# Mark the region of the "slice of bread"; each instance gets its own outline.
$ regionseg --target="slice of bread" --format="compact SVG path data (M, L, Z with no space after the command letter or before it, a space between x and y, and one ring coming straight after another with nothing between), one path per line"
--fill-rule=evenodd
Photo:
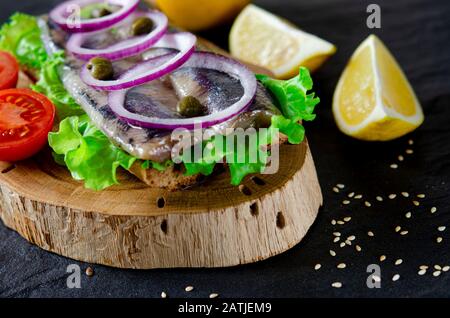
M170 191L174 191L188 186L193 185L199 181L202 177L201 175L187 176L186 177L184 167L177 165L169 167L164 171L159 171L155 169L144 169L141 164L141 161L136 161L130 169L129 171L143 182L151 187L156 188L162 188L166 189Z
M199 182L203 177L202 175L186 176L184 167L180 165L175 165L167 168L165 171L161 172L155 169L146 169L142 167L141 161L137 161L130 169L129 171L143 182L153 188L162 188L171 191L175 191L190 186L192 186ZM279 133L278 144L285 144L287 141L287 137Z

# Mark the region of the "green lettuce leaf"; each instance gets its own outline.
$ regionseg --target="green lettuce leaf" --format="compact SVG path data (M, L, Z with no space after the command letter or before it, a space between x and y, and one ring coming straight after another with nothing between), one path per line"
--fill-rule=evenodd
M273 129L271 126L269 129L263 130L258 130L254 133L252 142L249 141L250 137L243 143L238 143L236 139L233 147L227 144L226 159L230 171L231 179L231 184L236 186L240 184L247 175L257 173L259 174L264 172L270 154L266 147L262 147L271 143L273 135ZM240 154L242 157L238 158Z
M152 168L160 172L163 172L168 168L174 165L173 161L169 160L163 163L154 162L150 160L146 160L142 162L141 167L144 169L148 169Z
M26 66L37 70L47 59L47 54L44 45L41 40L39 28L35 17L20 13L16 13L10 18L10 22L3 25L0 30L0 49L8 51L14 55L18 59L19 63Z
M174 165L173 161L169 160L167 160L167 161L163 163L153 162L151 163L151 167L156 170L162 172L166 170Z
M204 142L201 149L203 155L196 160L193 154L193 150L190 154L183 154L181 159L186 169L186 175L202 174L207 176L212 174L217 163L227 162L230 172L232 185L239 185L247 175L255 173L262 173L266 166L269 153L261 146L269 144L271 135L267 136L264 132L271 133L270 129L255 132L255 142L251 143L247 138L244 143L239 144L236 138L233 144L228 144L226 136L218 135L214 136L209 140ZM241 154L242 158L238 158L238 154Z
M300 144L304 139L305 134L305 130L303 126L297 122L280 115L281 116L272 116L272 124L271 128L273 129L275 128L288 137L288 142L292 144Z
M257 75L257 79L273 94L283 115L275 116L272 117L271 125L268 130L269 136L263 136L261 130L257 132L258 143L245 143L245 152L239 152L245 154L244 158L237 159L237 149L230 149L226 146L219 148L215 145L214 140L218 138L225 138L222 136L214 136L211 142L205 142L203 145L203 152L208 143L214 145L207 154L197 160L183 156L182 159L186 168L186 175L192 175L198 174L209 175L214 171L215 164L226 158L232 159L227 161L231 176L231 184L238 186L247 175L257 173L262 173L266 166L270 153L261 147L270 144L275 132L278 131L287 136L289 143L295 144L299 144L304 140L305 130L300 122L303 120L310 121L315 118L314 110L316 105L321 101L316 97L314 93L307 94L312 89L313 83L308 69L301 67L298 76L286 81L273 79L264 75ZM256 152L258 160L255 162L249 158L254 158ZM222 146L225 142L226 141L222 141ZM253 157L249 155L253 153Z
M313 87L313 82L308 69L301 67L298 76L286 81L273 79L265 75L257 75L257 79L271 92L276 99L283 116L274 116L272 119L272 128L276 128L288 137L289 142L293 144L300 144L304 139L305 131L303 126L301 125L301 121L310 121L314 120L316 116L314 113L315 106L321 101L314 93L307 94Z
M215 165L219 162L225 157L226 153L226 148L224 144L225 136L218 135L213 137L209 140L205 140L202 145L198 145L193 147L190 153L183 153L180 159L183 163L185 167L186 171L186 175L190 176L200 174L207 176L211 175L213 173ZM196 147L201 155L198 159L195 156L195 147Z
M267 164L267 160L269 156L269 152L266 150L262 150L258 144L254 149L247 147L245 150L245 158L242 163L235 159L237 158L234 152L233 155L235 158L234 162L228 164L230 170L231 180L231 184L236 186L240 184L245 177L250 174L263 173L265 169ZM252 162L250 159L250 153L257 150L258 154L256 162Z
M274 79L264 75L257 75L257 79L269 90L270 90L279 103L280 109L285 117L294 121L301 121L299 120L311 121L315 119L314 108L320 102L320 98L315 97L315 93L307 94L313 87L313 82L308 70L307 68L301 67L298 76L286 81Z
M49 143L55 153L55 158L61 163L63 161L71 173L73 178L77 180L84 180L86 188L94 190L101 190L118 183L116 174L119 167L121 167L128 170L137 159L127 154L112 144L106 136L91 123L87 115L69 117L60 122L59 132L53 132L49 134Z
M202 160L201 161L195 162L183 162L183 163L185 167L186 171L185 175L190 176L198 174L202 174L203 175L208 176L212 174L217 163L218 162L212 162L214 163L208 162L206 162Z
M60 79L58 71L64 62L64 52L60 51L47 59L46 61L42 63L39 73L39 80L36 84L32 86L32 89L47 96L52 101L56 108L58 117L61 120L67 117L77 115L82 115L85 113L73 98L66 90Z
M141 168L144 169L149 169L151 166L151 162L150 160L146 160L141 163Z
M0 30L0 49L11 52L18 60L20 64L38 70L39 80L36 84L32 86L32 89L47 96L54 104L57 110L58 118L61 120L69 116L85 114L81 108L67 92L64 87L59 77L58 70L64 63L64 52L62 51L51 56L47 55L44 45L41 39L41 32L36 17L20 13L17 13L10 17L10 22L3 25Z

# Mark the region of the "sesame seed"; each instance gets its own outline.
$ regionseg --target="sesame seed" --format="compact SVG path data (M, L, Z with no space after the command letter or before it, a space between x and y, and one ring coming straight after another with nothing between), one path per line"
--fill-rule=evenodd
M438 229L439 232L444 232L446 230L446 226L439 226Z
M337 237L340 237L341 235L341 233L339 232L333 232L333 235Z
M345 242L347 245L351 246L352 244L352 242L351 241L347 239Z
M357 252L361 252L362 250L362 248L358 245L356 245L355 248Z
M186 293L187 292L190 292L195 289L194 288L193 286L188 286L186 287L185 288Z
M344 221L347 222L351 221L352 218L350 217L346 217L345 216Z
M335 237L333 241L335 243L339 242L340 241L340 237Z
M436 264L435 266L434 264L434 269L438 270L442 270L442 267L440 265Z
M383 200L384 199L380 196L377 196L376 199L377 201L382 202Z
M424 194L417 194L417 197L420 198L424 198L427 196Z
M402 264L403 262L403 260L401 259L397 259L394 264L397 266Z
M441 243L443 240L443 238L441 237L437 237L436 240L437 243Z
M441 272L442 271L434 271L433 274L434 277L436 277L440 276Z
M422 269L427 270L429 267L426 265L422 265L418 267L420 268L418 269Z
M345 187L345 185L343 184L337 184L336 187L338 187L340 189L344 189Z
M336 224L340 225L344 225L346 223L344 221L340 220L336 222L338 223Z
M321 268L321 264L316 264L314 268L316 271L320 269Z
M336 252L332 250L329 251L329 252L331 256L334 256L332 257L336 256Z
M406 152L406 154L412 154L415 152L411 149L407 149Z
M336 220L333 219L331 222L332 225L336 225Z
M340 192L338 188L337 187L333 187L332 191L333 189L333 192L338 193Z
M346 264L345 263L341 263L337 265L337 268L340 269L345 269L346 268Z
M409 193L407 192L403 192L401 193L403 197L408 198L409 197Z
M415 200L411 202L416 206L419 206L420 204L420 202Z
M367 201L365 201L365 206L367 207L371 207L371 203Z
M216 293L211 293L209 296L209 298L213 299L211 298L216 298L220 295Z
M408 139L408 144L411 145L415 144L414 143L414 142L411 138L409 141Z
M391 194L387 197L389 197L389 199L394 199L398 196L395 194Z
M381 263L382 262L386 260L386 255L381 255L379 259Z
M167 298L167 296L166 292L162 291L164 292L161 292L161 298Z
M401 155L398 156L398 161L402 162L403 160L404 162L404 157Z
M400 275L399 274L395 274L392 278L392 281L398 281L400 279Z
M363 197L363 195L359 194L357 196L356 194L354 198L357 199L362 199Z
M355 192L352 192L348 194L349 199L350 198L353 198L355 196Z
M343 199L342 204L346 205L350 204L350 201L348 200L344 200Z
M411 219L412 213L411 212L407 212L405 215L405 217L409 219L410 217Z
M376 282L381 282L381 278L377 275L372 275L372 279Z
M436 207L432 207L430 210L431 213L433 214L437 212L437 208Z
M450 270L450 266L444 266L442 269L442 271L447 272Z
M334 282L333 284L332 282L332 287L337 288L341 288L342 287L342 283L340 282Z
M340 248L342 248L346 246L346 242L341 242L340 244Z
M347 239L351 241L355 240L357 238L353 235L352 235L347 238Z
M373 237L374 235L375 234L371 231L368 231L367 235L368 233L368 236Z
M408 234L410 232L406 230L405 231L401 231L400 234L401 235L403 236Z
M401 226L396 226L395 231L396 232L400 232L401 230Z
M94 271L92 267L87 267L85 272L88 277L92 277L94 275Z
M422 269L418 271L418 275L422 276L426 274L426 269Z
M398 167L398 164L392 164L391 163L390 168L395 169L399 168Z

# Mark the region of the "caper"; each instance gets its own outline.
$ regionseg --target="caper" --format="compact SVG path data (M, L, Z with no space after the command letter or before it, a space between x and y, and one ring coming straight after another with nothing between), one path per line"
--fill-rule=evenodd
M198 117L203 115L206 113L206 109L204 105L202 105L198 99L192 96L186 96L180 100L177 106L177 111L184 117L192 118L193 117Z
M107 16L111 14L112 14L112 10L111 12L110 10L106 8L102 8L96 12L97 17L99 18Z
M101 18L109 15L113 13L108 7L97 5L95 5L91 10L89 16L89 18L95 19L97 18ZM86 7L89 9L90 9L90 7Z
M131 29L132 35L137 36L143 35L147 34L151 32L154 26L153 22L150 18L146 17L140 17L133 22Z
M91 59L88 63L87 67L90 71L92 76L96 79L101 80L110 80L113 78L114 72L113 67L111 61L105 58L100 57L96 57Z

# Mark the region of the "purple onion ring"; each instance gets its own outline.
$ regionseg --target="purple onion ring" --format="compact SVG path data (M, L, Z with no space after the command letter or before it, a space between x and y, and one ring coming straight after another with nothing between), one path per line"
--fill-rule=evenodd
M228 74L233 77L238 79L244 89L244 93L239 101L222 111L205 116L193 118L169 119L150 117L130 112L125 107L125 101L127 90L123 90L110 92L108 98L110 107L117 116L131 124L141 127L158 129L171 130L179 128L194 129L196 125L201 124L202 128L207 128L225 121L234 117L243 112L253 103L257 89L257 84L256 77L247 67L236 61L226 57L212 53L204 52L196 52L191 57L184 65L184 67L193 67L210 69L220 71ZM152 68L163 59L170 59L173 53L152 59L137 66L123 75L124 77L131 76L135 71L139 72L143 69L148 68Z
M159 78L175 70L184 64L188 60L195 50L196 38L193 34L184 32L179 33L169 34L164 35L160 41L156 43L154 47L175 49L179 51L179 53L173 54L170 59L166 60L162 64L155 67L154 63L151 67L145 62L134 67L122 75L119 79L111 81L104 81L95 79L91 74L86 65L81 69L81 78L85 83L98 90L108 90L106 91L120 90L134 87Z
M104 3L105 0L70 0L59 5L51 11L49 17L60 27L64 30L70 33L90 32L105 29L121 21L135 11L139 4L139 0L108 0L108 3L121 6L121 9L107 16L99 18L76 21L72 20L72 15L76 14L78 10L84 6L99 3ZM73 16L73 18L81 18L79 17Z
M78 33L71 36L67 44L67 49L76 57L82 60L89 60L95 57L101 57L113 60L121 59L135 55L147 50L157 43L167 32L168 20L166 16L160 12L156 11L152 11L148 12L136 12L131 17L133 19L144 16L148 17L155 23L156 27L152 32L144 36L135 37L122 41L104 49L89 49L81 47L86 40L104 31L100 31L85 33Z

